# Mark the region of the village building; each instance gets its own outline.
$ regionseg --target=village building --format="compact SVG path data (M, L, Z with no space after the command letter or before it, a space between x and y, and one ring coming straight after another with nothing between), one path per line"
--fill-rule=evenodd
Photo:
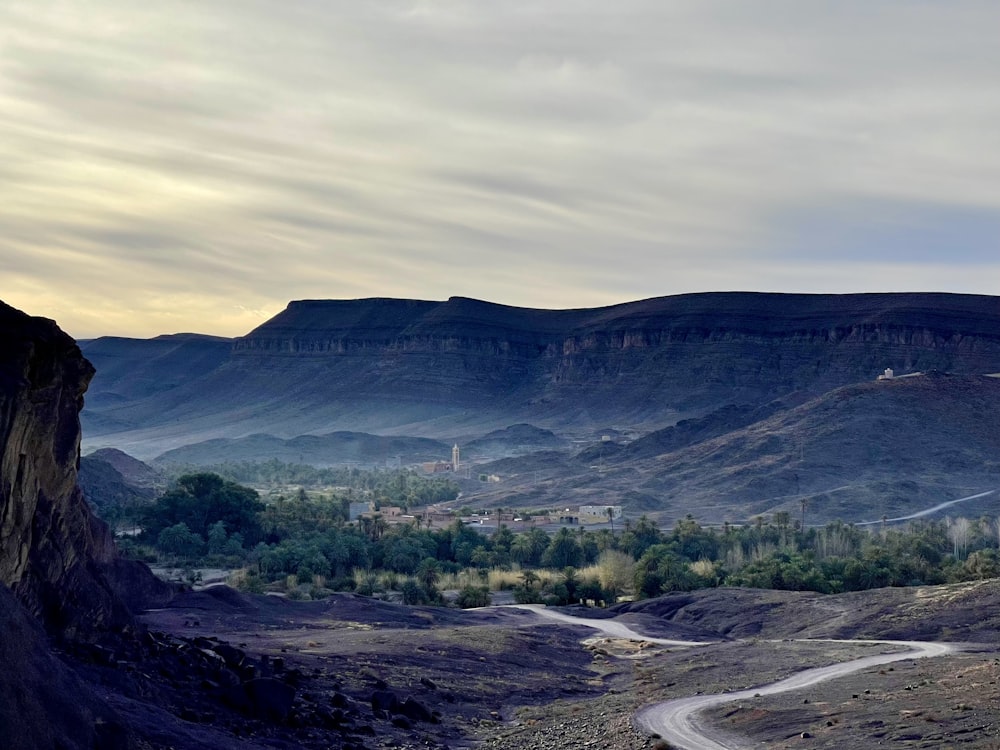
M581 523L602 523L611 520L621 520L623 513L622 506L618 505L586 505L579 507L579 517Z

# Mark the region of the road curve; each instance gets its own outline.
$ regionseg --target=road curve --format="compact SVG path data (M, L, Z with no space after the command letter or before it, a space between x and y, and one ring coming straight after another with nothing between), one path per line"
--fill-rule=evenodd
M805 670L775 683L741 691L676 699L644 708L635 715L635 723L640 729L652 734L658 734L672 745L685 750L744 750L752 745L744 739L716 732L707 733L699 724L697 715L706 708L730 702L801 689L867 668L896 661L945 655L958 649L957 644L910 641L865 640L842 642L875 643L909 647L910 651L875 655L833 665Z
M633 630L624 624L613 620L606 620L583 618L573 616L547 608L543 605L525 604L521 605L504 605L508 608L517 608L531 611L543 617L563 623L588 627L604 633L608 636L677 647L691 647L708 645L713 642L703 642L666 639L653 637L641 634Z

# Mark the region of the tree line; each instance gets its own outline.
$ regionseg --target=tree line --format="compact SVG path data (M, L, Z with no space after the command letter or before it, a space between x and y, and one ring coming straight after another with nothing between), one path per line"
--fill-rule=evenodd
M191 565L244 566L248 588L260 588L279 581L313 586L314 592L351 589L373 594L382 582L403 591L403 599L415 603L440 601L435 585L440 577L463 573L475 584L463 592L469 599L482 602L481 589L493 576L520 601L612 603L625 594L640 598L716 586L738 586L833 593L882 587L934 584L1000 576L1000 526L995 518L920 520L901 527L866 529L838 522L803 530L784 513L743 526L704 527L689 515L665 531L645 516L622 524L617 531L564 527L551 534L537 528L516 532L503 525L489 536L457 520L445 528L423 529L416 523L390 524L377 513L357 523L348 523L349 496L311 496L302 491L263 502L255 491L213 473L184 475L144 513L140 539L129 545L135 554L159 555Z

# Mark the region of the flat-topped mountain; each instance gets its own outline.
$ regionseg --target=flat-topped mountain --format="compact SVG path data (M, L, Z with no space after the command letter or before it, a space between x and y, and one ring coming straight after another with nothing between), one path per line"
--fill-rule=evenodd
M443 302L405 300L299 301L250 333L233 341L191 336L149 340L98 339L81 344L98 371L83 419L89 446L115 445L145 459L200 440L265 432L282 438L350 430L451 439L457 435L482 434L521 421L564 433L610 427L648 431L731 404L751 407L801 390L814 395L838 386L872 378L888 366L899 372L936 369L959 373L1000 372L1000 299L986 296L919 293L835 295L799 295L732 292L680 295L593 309L535 311L456 297Z

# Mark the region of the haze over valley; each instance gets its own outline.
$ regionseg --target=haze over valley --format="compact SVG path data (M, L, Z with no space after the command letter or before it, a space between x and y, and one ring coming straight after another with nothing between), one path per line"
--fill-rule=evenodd
M451 445L459 445L469 477L485 473L501 479L487 488L475 481L462 483L465 498L472 506L539 508L614 503L633 516L648 514L669 523L690 513L705 523L744 522L755 515L808 508L812 522L877 520L993 489L998 476L996 423L1000 379L1000 310L995 297L935 294L803 295L712 293L658 298L606 308L559 311L530 310L459 298L441 302L384 299L292 302L284 312L243 337L231 340L188 334L145 339L103 338L82 342L83 352L98 368L82 415L85 451L110 445L145 460L192 465L271 459L322 466L412 466L451 459ZM991 500L974 501L966 512L986 511ZM887 367L901 377L877 381Z

